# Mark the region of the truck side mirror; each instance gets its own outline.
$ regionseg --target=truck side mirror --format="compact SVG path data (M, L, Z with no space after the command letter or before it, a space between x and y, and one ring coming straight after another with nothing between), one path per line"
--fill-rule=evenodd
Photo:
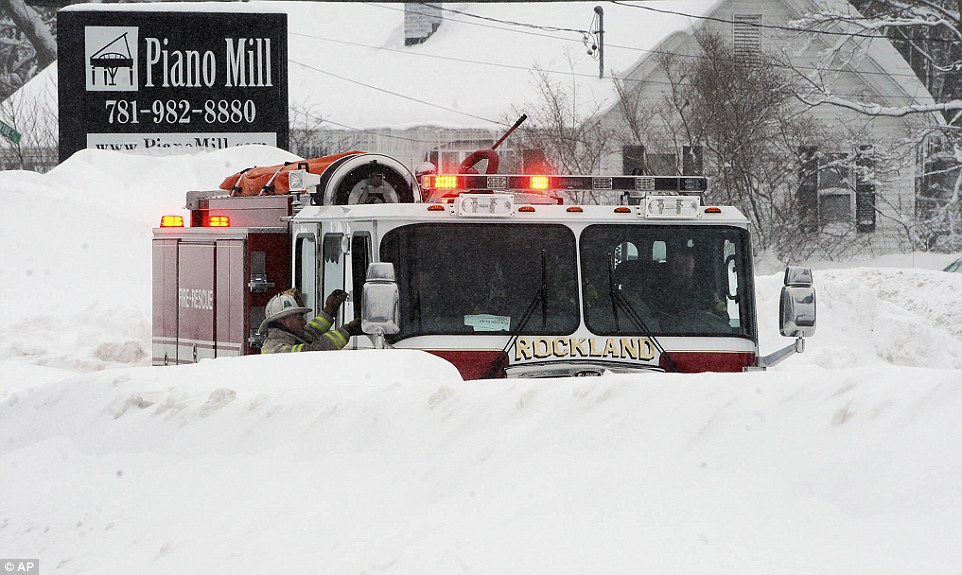
M399 321L400 314L399 303L399 292L395 277L394 265L390 263L376 262L368 265L366 280L362 290L361 326L364 333L375 336L379 339L384 335L395 334L400 330ZM380 345L384 342L375 342Z
M782 336L801 338L814 336L816 326L816 299L811 269L791 266L786 269L784 283L780 298L780 332Z

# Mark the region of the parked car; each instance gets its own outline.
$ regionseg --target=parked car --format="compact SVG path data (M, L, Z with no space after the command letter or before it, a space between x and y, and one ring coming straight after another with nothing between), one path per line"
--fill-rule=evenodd
M945 267L943 271L951 272L962 273L962 257L950 263L947 267Z

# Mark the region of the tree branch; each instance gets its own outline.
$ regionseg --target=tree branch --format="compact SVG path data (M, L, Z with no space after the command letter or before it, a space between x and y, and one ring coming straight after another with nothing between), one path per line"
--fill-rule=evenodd
M23 0L0 0L0 10L10 18L21 32L26 36L32 45L37 56L38 68L44 68L55 61L57 57L56 41L48 28L36 11L26 5Z

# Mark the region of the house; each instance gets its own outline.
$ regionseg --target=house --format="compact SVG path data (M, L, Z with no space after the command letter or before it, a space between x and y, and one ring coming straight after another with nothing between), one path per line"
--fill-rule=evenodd
M913 247L912 223L918 186L922 183L919 163L920 128L942 123L938 114L874 117L829 104L814 105L819 95L802 93L796 107L819 126L821 137L798 141L791 185L794 194L781 207L797 211L799 225L791 230L807 233L812 244L821 243L821 247L800 252L840 258L857 252L867 255L907 250ZM888 108L933 104L932 97L899 53L884 38L859 38L861 55L849 61L822 61L845 32L838 24L815 33L797 31L802 16L822 10L857 14L847 2L834 1L786 0L759 2L731 0L718 3L706 12L692 15L692 27L664 36L651 51L622 73L625 84L631 86L642 107L657 107L673 84L661 54L679 55L674 61L683 61L699 46L695 34L709 32L729 41L736 59L750 59L760 51L781 55L787 75L816 74L821 69L832 70L819 76L833 95L859 102L872 102ZM691 173L701 169L703 154L688 141L673 146L664 131L653 130L661 135L646 152L644 145L629 145L607 157L601 169L606 172L643 168L663 172ZM606 120L611 126L625 120L618 109L607 111Z
M750 59L752 51L781 49L800 69L813 69L821 53L840 37L821 34L799 35L789 23L827 3L807 0L680 0L669 3L587 2L445 4L324 2L263 2L264 10L288 12L291 150L303 156L316 156L355 148L391 154L412 167L427 159L451 171L473 150L492 145L523 112L531 118L501 145L502 171L524 171L543 154L532 137L539 126L593 124L610 136L624 119L618 84L629 87L642 104L655 108L670 84L661 65L660 54L691 54L697 45L694 34L708 30L728 39ZM870 252L900 250L908 248L907 220L913 218L916 184L915 151L910 146L890 156L911 160L868 173L857 161L843 162L882 141L889 145L935 117L871 118L834 106L822 105L807 110L810 117L827 127L847 127L849 136L800 144L798 166L791 168L797 209L803 212L808 232L824 230L837 238L857 238ZM864 43L865 57L840 67L833 90L883 104L931 103L931 97L890 43L879 38ZM598 156L589 171L606 174L641 171L675 174L709 169L695 144L671 140L654 129L641 141L609 137L597 146ZM49 71L29 83L15 101L34 102L49 95L57 73ZM847 2L828 0L832 9L853 10ZM548 111L546 94L555 98L556 109ZM259 2L245 2L244 10L257 10ZM549 112L564 119L552 121Z

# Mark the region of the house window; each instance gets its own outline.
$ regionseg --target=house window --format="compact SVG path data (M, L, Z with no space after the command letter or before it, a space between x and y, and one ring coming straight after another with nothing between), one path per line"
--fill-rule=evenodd
M698 145L692 146L682 146L682 175L704 175L703 160L703 151L702 146Z
M847 153L828 153L822 154L819 160L818 181L818 218L820 226L832 223L848 223L852 221L852 191L850 182L849 157Z
M845 153L822 153L819 159L818 186L819 189L849 188L849 156Z
M553 173L554 169L548 161L544 150L540 149L525 149L521 151L521 169L523 174L546 174Z
M460 151L441 151L441 163L438 167L440 173L444 173L453 174L458 173L461 161L461 155Z
M855 154L838 152L832 153L819 153L815 147L802 147L799 151L800 164L798 202L802 231L813 232L826 225L833 224L855 225L857 232L870 232L875 230L876 216L876 199L875 186L872 180L872 169L874 165L871 146L859 146Z
M623 168L623 173L633 175L659 175L663 176L686 175L704 175L703 148L699 145L681 147L680 154L672 153L646 153L644 146L623 146L622 150Z
M500 165L499 172L502 173L514 174L520 172L520 154L513 150L507 150L499 152Z
M669 176L678 174L677 165L677 159L676 154L650 154L648 156L648 164L652 175L667 175Z
M734 14L732 19L733 25L733 47L736 58L752 61L756 59L761 50L761 30L762 16L759 14Z
M819 204L818 211L819 223L823 225L834 223L848 223L852 221L851 194L843 191L837 190L823 191L819 191Z
M645 148L643 145L624 145L622 148L622 156L623 164L622 173L628 175L645 175L650 174L647 163Z

